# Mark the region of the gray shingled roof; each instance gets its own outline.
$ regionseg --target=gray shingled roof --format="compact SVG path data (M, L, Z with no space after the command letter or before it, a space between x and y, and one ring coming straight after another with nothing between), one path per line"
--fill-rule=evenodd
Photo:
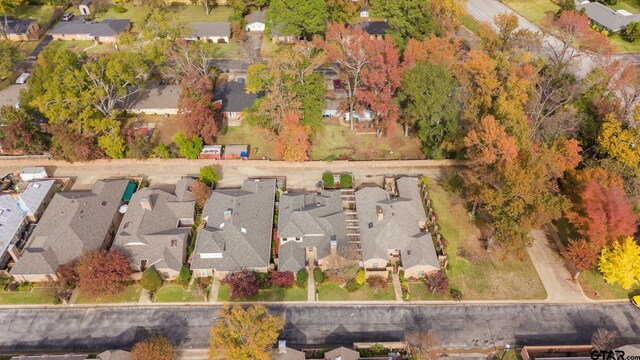
M252 106L258 98L262 97L262 94L249 94L245 92L245 82L242 80L232 80L234 81L229 81L215 89L214 101L221 101L221 112L240 112Z
M371 35L385 35L389 28L389 24L385 21L367 21L365 22L360 22L356 25L367 33Z
M305 360L305 353L288 347L284 347L284 352L282 352L277 348L272 351L271 360Z
M248 25L249 24L256 22L261 23L265 23L266 21L266 15L265 17L266 11L264 10L256 10L244 17Z
M328 360L337 360L339 356L341 360L357 360L361 358L358 352L344 347L339 347L339 348L329 351L324 354L324 358Z
M601 25L606 27L615 32L625 29L629 23L640 21L640 14L636 14L628 15L612 9L598 2L592 2L588 3L576 4L576 9L580 11L584 10L587 16L593 21Z
M192 262L191 269L213 269L219 271L238 271L244 268L254 268L265 267L269 265L270 257L276 182L276 180L245 180L242 189L226 190L217 190L212 193L206 204L203 214L203 220L207 222L205 228L199 231L195 251ZM220 258L207 258L207 254L221 254Z
M231 37L231 24L228 22L190 22L191 32L190 37L207 37L211 36L220 37Z
M144 188L135 193L122 220L114 241L113 247L120 249L130 257L131 263L139 265L141 260L147 260L149 266L153 266L158 269L168 268L177 271L181 270L185 257L184 247L191 229L190 225L178 227L178 223L180 219L193 220L195 202L192 194L186 190L195 181L190 178L182 178L176 187L176 193L171 193L158 188ZM145 210L141 205L144 198L148 199L152 205L152 210ZM177 246L171 247L172 240L177 240Z
M419 222L426 222L426 217L420 197L418 186L418 179L413 177L405 177L397 180L397 186L400 197L392 198L387 191L379 187L366 187L355 192L357 213L359 224L363 260L378 259L387 259L389 255L389 249L400 249L404 268L410 268L416 265L429 265L439 268L439 264L430 233L420 231ZM382 220L378 220L378 209L383 212Z
M32 23L37 21L33 19L27 19L19 20L17 19L7 20L8 29L7 30L7 34L14 34L18 35L25 34ZM2 21L2 25L4 25L4 21Z
M42 274L54 274L59 265L66 263L80 256L85 252L99 249L108 233L113 219L122 202L122 197L129 182L128 180L99 180L94 186L93 191L59 193L55 195L28 241L22 255L11 271L11 275Z
M109 36L117 36L123 32L129 27L130 21L129 19L106 19L100 22L69 21L65 22L60 22L48 33L52 35L85 35L102 37Z
M330 255L331 249L331 240L337 240L337 253L345 257L344 252L347 246L346 223L342 205L341 190L324 190L320 195L314 194L283 194L280 200L278 218L278 238L284 238L291 237L302 238L301 242L290 240L279 246L279 270L295 272L305 267L305 247L316 247L317 260Z
M130 96L126 101L127 105L124 107L130 110L165 109L177 109L181 90L181 85L161 85L149 83L145 85L145 89Z

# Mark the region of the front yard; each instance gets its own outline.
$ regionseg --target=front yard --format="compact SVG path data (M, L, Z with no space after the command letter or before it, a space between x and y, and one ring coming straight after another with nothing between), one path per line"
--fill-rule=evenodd
M155 293L154 298L154 302L201 302L206 301L206 295L210 288L205 289L200 297L195 289L189 290L184 290L181 285L174 284L170 284L162 287Z
M640 295L640 285L637 285L629 290L624 289L618 285L607 284L600 273L596 270L589 271L585 271L581 272L578 278L580 284L585 294L590 298L596 300L621 299L629 299L634 296Z
M259 293L255 297L249 298L239 298L232 301L230 297L230 289L228 285L220 285L217 301L220 302L228 302L235 301L239 302L248 301L262 302L279 301L307 301L307 289L299 287L295 284L292 288L286 289L278 287L274 287L265 289L260 289Z
M47 48L64 49L69 50L79 54L85 51L88 55L103 54L116 51L115 45L111 44L97 44L92 41L70 41L56 40L51 42L46 46Z
M540 26L549 12L554 13L558 11L559 7L550 0L503 0L503 3L530 21Z
M428 185L429 194L435 212L438 216L438 225L447 245L445 251L448 261L448 273L450 288L461 291L463 300L499 300L503 299L518 300L542 300L546 298L546 292L540 279L529 257L524 249L518 253L509 252L496 245L491 253L487 253L480 241L482 235L479 227L473 222L469 218L464 200L457 194L445 191L440 184L431 181ZM412 294L410 300L417 300L421 297L433 298L434 295L416 290L416 298Z
M36 284L32 289L20 291L0 291L0 305L22 305L45 304L54 304L55 298L53 289L48 287L42 287Z
M386 288L378 289L373 289L367 284L364 285L359 289L353 292L349 292L346 288L342 287L339 283L329 281L325 281L317 286L318 296L318 301L386 301L394 301L395 299L393 284L389 283Z
M137 283L125 287L127 288L121 293L113 295L109 295L94 297L84 294L81 289L75 303L78 304L87 304L110 303L138 303L142 289L142 287Z

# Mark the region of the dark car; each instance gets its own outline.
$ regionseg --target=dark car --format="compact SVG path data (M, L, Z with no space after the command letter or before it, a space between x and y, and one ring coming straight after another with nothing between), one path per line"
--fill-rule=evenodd
M333 89L336 90L341 90L343 89L341 80L337 79L334 79L333 82Z
M73 19L74 15L75 14L67 13L63 15L61 19L63 21L69 21Z

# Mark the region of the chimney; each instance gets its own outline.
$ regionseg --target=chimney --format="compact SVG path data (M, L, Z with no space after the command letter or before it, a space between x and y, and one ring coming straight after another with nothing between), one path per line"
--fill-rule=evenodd
M152 209L152 204L149 197L142 197L140 200L140 204L143 209L151 211Z
M284 340L279 340L278 343L278 352L279 354L283 354L286 353L286 341Z
M383 219L384 215L384 210L379 206L376 207L377 211L377 220L380 221Z

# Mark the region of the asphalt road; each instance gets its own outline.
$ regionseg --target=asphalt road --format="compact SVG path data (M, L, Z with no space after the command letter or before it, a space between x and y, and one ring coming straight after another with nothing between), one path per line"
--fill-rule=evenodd
M536 344L573 344L588 343L593 332L601 327L616 331L624 343L640 343L640 311L629 304L609 304L570 305L536 304L479 305L471 304L449 305L286 305L270 306L272 312L285 315L286 326L280 337L293 346L318 345L337 346L362 341L391 341L402 340L406 332L418 330L433 332L442 347L453 348L486 348L508 344L518 346ZM152 335L165 335L179 348L208 348L209 328L216 318L217 306L74 308L40 309L5 309L0 312L0 321L4 330L0 340L0 352L55 351L94 351L110 348L130 348L134 342Z

